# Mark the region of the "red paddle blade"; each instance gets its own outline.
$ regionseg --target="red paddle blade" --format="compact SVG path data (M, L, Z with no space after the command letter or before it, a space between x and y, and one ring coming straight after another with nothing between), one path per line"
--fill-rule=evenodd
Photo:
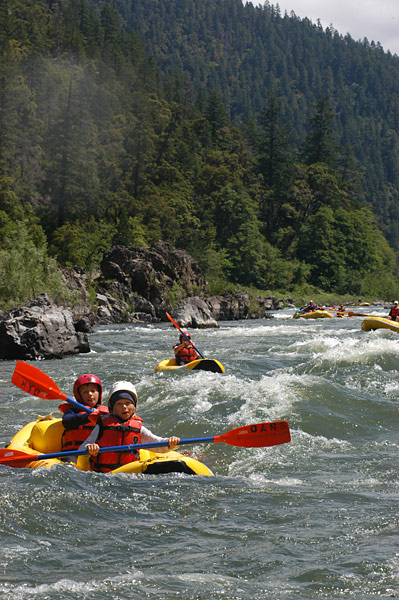
M291 438L290 433L289 426L287 421L278 421L276 422L270 422L247 425L230 431L219 436L214 436L214 442L221 442L236 446L245 447L261 447L272 446L290 442Z
M168 312L166 312L166 315L176 328L180 331L181 331L181 328L180 327L174 320Z
M18 450L0 449L0 464L2 464L14 467L25 467L30 462L37 460L37 457Z
M39 369L29 364L22 361L18 361L11 380L13 384L28 393L34 396L49 400L58 399L66 400L67 396L61 392L53 380Z

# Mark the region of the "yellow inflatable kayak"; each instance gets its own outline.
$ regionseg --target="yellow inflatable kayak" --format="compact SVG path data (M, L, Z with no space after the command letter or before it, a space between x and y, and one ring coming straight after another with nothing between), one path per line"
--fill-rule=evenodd
M399 332L399 323L382 317L376 317L371 316L364 319L362 323L361 328L363 331L367 331L374 330L382 328L383 329L389 329L393 331Z
M166 359L160 362L155 368L155 372L162 371L167 371L172 372L183 371L181 372L188 371L198 370L209 371L219 373L224 373L225 371L224 367L219 361L212 359L198 359L190 362L183 365L177 365L175 357L172 359Z
M295 313L293 316L294 319L303 318L307 319L328 318L332 318L332 313L326 310L315 310L317 311L313 311L305 313Z
M50 454L61 452L61 437L64 430L61 418L55 418L50 415L27 424L13 437L6 449L20 451L24 453L31 454L33 459L36 455ZM201 475L214 475L204 464L197 460L175 451L164 453L158 453L145 449L139 449L140 459L116 469L111 473L134 473L157 474L174 472ZM35 468L42 466L48 467L63 462L58 458L50 458L24 463L24 467ZM75 466L81 470L89 470L88 454L78 456Z

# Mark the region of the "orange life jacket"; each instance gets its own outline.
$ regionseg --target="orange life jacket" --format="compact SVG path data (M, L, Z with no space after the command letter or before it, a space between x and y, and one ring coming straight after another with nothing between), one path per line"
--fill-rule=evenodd
M181 359L184 363L188 363L193 361L197 359L197 353L192 345L191 345L183 347L176 355L176 359L177 358Z
M78 449L82 443L86 440L89 435L94 428L100 415L109 415L108 407L99 405L89 415L90 420L72 429L65 429L61 438L61 444L62 450L69 450L67 451ZM60 405L59 406L59 410L64 414L67 410L71 408L71 404L65 403Z
M100 428L100 435L97 441L100 447L117 446L136 444L140 443L141 435L142 419L136 415L125 421L123 421L115 415L110 415L105 417L99 422ZM137 450L132 452L108 452L100 453L96 456L91 456L90 461L92 469L96 471L107 472L134 461L139 460L139 453Z

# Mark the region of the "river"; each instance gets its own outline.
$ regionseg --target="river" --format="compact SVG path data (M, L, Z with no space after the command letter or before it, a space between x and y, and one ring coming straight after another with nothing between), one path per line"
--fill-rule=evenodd
M220 323L220 329L191 331L195 343L204 356L218 359L226 369L225 374L192 371L172 374L154 373L155 364L172 355L171 347L177 340L177 331L168 324L101 326L90 337L91 353L58 360L35 362L69 396L76 376L89 372L99 375L106 390L115 380L128 379L136 385L139 398L138 412L153 433L191 438L217 435L244 424L286 419L290 425L292 442L280 446L250 449L210 443L182 447L213 470L214 477L179 474L155 475L108 475L79 471L65 463L49 469L30 470L0 466L1 540L0 599L19 600L259 600L366 599L399 597L399 478L397 466L399 417L398 404L399 335L387 330L362 332L362 318L292 320L292 310L283 310L270 319ZM2 421L0 444L3 448L24 424L50 412L58 416L58 402L31 397L10 383L16 361L1 361L0 366L0 397Z

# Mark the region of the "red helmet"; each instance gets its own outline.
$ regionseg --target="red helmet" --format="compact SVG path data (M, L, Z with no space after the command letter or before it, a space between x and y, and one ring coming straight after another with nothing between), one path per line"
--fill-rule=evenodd
M102 390L103 392L102 385L100 379L96 376L92 374L83 374L76 380L73 387L73 391L75 398L78 402L82 402L82 399L79 393L79 388L84 384L93 383L99 386L99 400L97 404L101 404L102 398Z
M186 332L182 332L179 337L179 341L182 342L188 339L191 340L191 336L190 333Z

